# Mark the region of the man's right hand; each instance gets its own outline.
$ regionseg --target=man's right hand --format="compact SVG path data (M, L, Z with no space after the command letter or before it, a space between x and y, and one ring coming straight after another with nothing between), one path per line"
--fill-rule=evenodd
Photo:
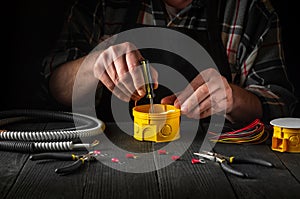
M142 66L141 67L140 61L144 60L144 59L138 49L132 43L127 42L119 44L110 47L102 52L97 59L94 66L94 76L100 80L110 91L120 99L127 102L131 99L134 100L138 100L145 96L146 92L144 82ZM156 70L152 67L151 68L152 79L154 84L154 88L158 88L158 74Z

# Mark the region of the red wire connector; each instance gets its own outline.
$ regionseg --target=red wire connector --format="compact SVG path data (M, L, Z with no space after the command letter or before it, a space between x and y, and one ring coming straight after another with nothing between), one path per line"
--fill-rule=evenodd
M110 160L114 163L119 163L120 162L118 158L113 158Z
M180 156L174 155L170 158L172 158L172 160L176 161L180 159Z
M133 154L129 153L127 155L126 153L126 158L135 159L137 158L137 156Z
M165 150L158 150L158 154L161 155L165 155L169 153Z
M198 163L204 164L205 162L205 160L203 159L199 159L193 158L191 161L192 164L200 164Z

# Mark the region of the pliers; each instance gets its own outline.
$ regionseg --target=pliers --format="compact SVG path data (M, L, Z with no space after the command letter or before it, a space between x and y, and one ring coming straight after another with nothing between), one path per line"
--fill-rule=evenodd
M217 153L207 151L203 151L199 153L194 153L194 155L196 155L208 160L213 161L219 163L219 164L223 170L239 177L245 178L249 177L247 173L244 173L239 171L232 168L229 164L236 163L241 163L239 164L247 163L260 165L268 167L274 167L274 165L270 162L261 159L251 158L246 158L230 156L230 157L222 155Z
M49 159L58 160L75 161L71 164L67 165L67 166L55 169L55 171L57 174L64 175L69 174L80 168L82 164L83 165L86 162L92 161L96 159L97 158L95 157L100 155L100 151L92 151L88 153L80 155L72 154L51 153L45 153L35 154L31 155L29 159L33 161L38 160L42 160Z

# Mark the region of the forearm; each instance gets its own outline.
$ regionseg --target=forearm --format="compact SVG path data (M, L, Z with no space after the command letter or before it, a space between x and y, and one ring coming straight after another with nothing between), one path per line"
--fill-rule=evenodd
M68 106L70 106L72 102L72 92L76 75L82 62L85 58L80 58L80 59L69 62L62 65L55 70L52 74L50 78L49 84L49 88L52 95L58 102Z
M232 92L233 102L231 110L228 110L228 111L226 115L227 119L234 123L237 122L250 122L257 118L261 119L263 115L263 112L262 105L258 97L254 94L248 91L247 90L236 85L231 84Z
M62 65L55 70L52 74L50 78L49 84L49 88L52 95L58 102L67 106L72 106L73 91L76 80L76 89L80 89L80 95L83 96L88 92L89 92L95 81L96 80L93 74L94 55L87 57L83 57L73 61L68 62Z

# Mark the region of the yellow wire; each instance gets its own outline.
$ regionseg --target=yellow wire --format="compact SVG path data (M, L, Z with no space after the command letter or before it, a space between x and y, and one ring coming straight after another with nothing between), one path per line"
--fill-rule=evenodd
M235 143L239 144L244 143L255 143L255 144L264 142L269 137L269 133L268 132L264 130L264 126L261 131L256 135L252 137L246 138L241 138L243 137L237 138L233 138L215 139L211 139L212 142L227 143ZM249 133L253 132L259 128L257 126L254 130L249 132ZM261 139L266 132L267 135L263 138L265 139ZM214 134L213 131L212 134Z

